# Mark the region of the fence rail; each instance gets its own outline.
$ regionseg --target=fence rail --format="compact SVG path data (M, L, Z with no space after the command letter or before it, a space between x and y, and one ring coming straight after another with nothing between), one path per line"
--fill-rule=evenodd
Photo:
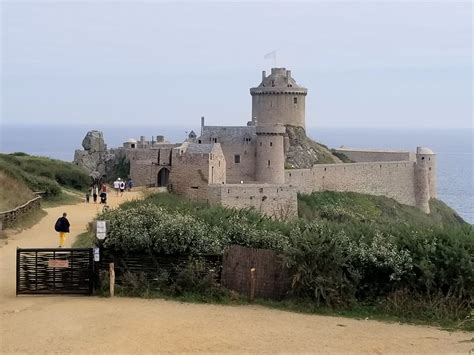
M22 205L10 210L0 212L0 230L12 226L15 221L20 217L26 214L32 210L40 207L40 201L42 197L37 195L36 197L28 201Z
M119 253L115 253L109 250L101 248L100 253L100 261L98 264L98 271L109 271L109 263L114 263L115 273L117 284L121 284L126 273L135 274L143 274L150 283L154 282L165 275L170 279L174 279L184 268L197 259L204 263L204 267L202 270L202 275L210 273L216 276L218 282L220 281L220 277L222 266L222 260L221 256L199 256L181 255L151 254L141 253L137 254L131 253L123 254Z

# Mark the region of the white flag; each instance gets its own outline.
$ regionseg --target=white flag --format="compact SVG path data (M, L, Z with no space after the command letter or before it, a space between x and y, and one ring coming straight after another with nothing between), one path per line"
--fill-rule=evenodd
M264 59L276 59L276 50L273 51L269 53L265 54Z

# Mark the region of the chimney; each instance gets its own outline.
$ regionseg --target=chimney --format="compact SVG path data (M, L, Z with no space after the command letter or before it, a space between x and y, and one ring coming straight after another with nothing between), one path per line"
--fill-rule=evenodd
M203 128L205 125L205 117L203 116L201 116L201 136L203 133Z
M266 71L262 71L262 82L266 77Z

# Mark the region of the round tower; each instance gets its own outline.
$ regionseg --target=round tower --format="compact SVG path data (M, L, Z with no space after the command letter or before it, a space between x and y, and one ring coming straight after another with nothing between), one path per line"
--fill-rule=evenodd
M307 89L298 85L291 75L291 71L284 68L271 68L271 74L267 76L265 71L262 72L262 81L259 86L250 89L250 93L252 97L252 121L257 125L265 126L278 124L283 125L290 125L305 128L305 98L307 94Z
M275 125L271 126L256 126L256 181L262 183L285 184L284 165L285 160L284 153L284 136L286 131L284 126L280 125Z
M430 212L429 202L430 198L433 198L437 196L436 185L436 157L431 149L423 147L417 147L416 153L415 174L415 192L416 206L426 213Z

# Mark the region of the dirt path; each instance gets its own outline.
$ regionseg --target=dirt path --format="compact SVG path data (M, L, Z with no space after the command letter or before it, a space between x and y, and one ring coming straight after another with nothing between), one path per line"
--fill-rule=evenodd
M15 297L15 247L55 247L57 243L56 235L52 228L57 217L64 211L68 212L72 225L72 234L76 235L84 231L86 224L98 212L95 205L79 204L47 209L48 215L32 228L11 237L7 245L0 248L0 350L5 353L21 352L36 353L53 352L57 353L178 352L232 352L236 353L315 352L363 352L380 353L399 352L422 353L468 353L474 346L472 340L474 334L459 332L452 333L429 327L391 324L374 321L361 321L344 318L297 314L254 306L230 306L187 304L172 301L123 298L110 299L94 297L48 296L34 297L29 296ZM111 196L110 205L116 205L123 200ZM138 194L130 194L125 198L136 198ZM69 238L66 245L71 245L73 238Z

